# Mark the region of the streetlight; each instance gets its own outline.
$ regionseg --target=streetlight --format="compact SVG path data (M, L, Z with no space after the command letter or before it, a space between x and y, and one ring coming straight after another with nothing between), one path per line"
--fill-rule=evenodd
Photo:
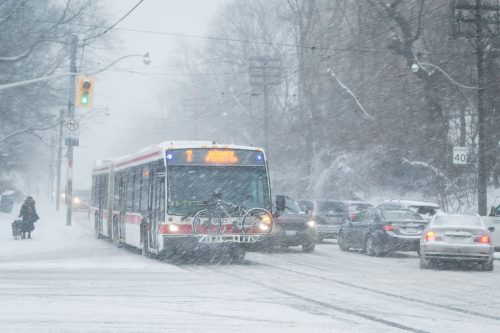
M77 43L78 39L76 36L73 36L72 45L72 49L70 61L70 75L69 104L68 119L74 121L75 111L74 113L75 103L75 75L77 75L76 60ZM72 195L73 173L73 142L69 142L67 154L68 163L67 174L67 204L66 225L71 227L72 213L72 202L73 198ZM115 64L124 59L134 57L142 57L144 65L149 65L151 61L148 51L144 54L131 54L120 57L101 69L87 74L90 75L94 75L103 72ZM58 192L60 192L60 188L59 184L60 180L60 169L61 161L60 159L58 170ZM62 151L62 144L60 141L60 148ZM111 212L109 212L111 217Z
M17 87L30 85L36 83L67 76L73 77L83 73L73 70L73 71L42 76L36 78L4 84L0 84L0 90L4 90L11 89ZM106 70L113 65L122 60L126 58L133 57L143 57L143 63L148 66L151 62L149 51L144 54L135 54L127 55L117 59L103 68L95 72L84 73L88 75L96 74L100 73Z
M421 69L425 71L429 76L433 73L429 73L429 71L424 67L430 67L438 70L454 84L462 88L467 89L471 89L476 90L479 88L475 86L470 86L464 85L460 83L455 80L446 72L440 67L436 65L429 63L423 62L419 62L415 57L415 63L412 64L411 67L412 72L416 73Z
M88 73L88 75L95 75L105 71L120 61L126 59L126 58L137 57L141 57L143 58L143 62L145 65L149 65L151 63L151 59L148 51L144 54L131 54L123 56L115 60L104 67L103 68L93 72Z

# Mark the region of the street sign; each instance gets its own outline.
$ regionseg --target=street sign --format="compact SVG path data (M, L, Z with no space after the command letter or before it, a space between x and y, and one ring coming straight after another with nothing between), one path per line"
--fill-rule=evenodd
M73 119L71 119L67 121L67 127L68 131L73 132L79 131L78 130L79 126L77 121Z
M67 145L78 146L79 144L79 125L77 121L73 119L71 119L67 121L66 126L66 131L65 144Z
M467 164L467 148L462 146L457 146L453 147L453 164L459 165L463 165Z

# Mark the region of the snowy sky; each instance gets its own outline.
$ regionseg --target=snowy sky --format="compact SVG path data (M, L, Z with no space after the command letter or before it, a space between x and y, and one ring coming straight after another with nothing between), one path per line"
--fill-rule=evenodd
M160 99L170 80L176 80L175 76L164 78L118 71L125 69L146 73L168 73L168 71L179 71L171 65L177 55L180 43L203 43L203 39L169 36L157 34L115 30L113 35L120 39L115 50L109 51L103 56L102 67L123 55L151 53L151 65L145 66L140 57L124 59L111 70L97 76L93 114L81 122L80 145L75 151L75 171L74 178L75 188L90 188L90 171L96 159L107 159L133 152L150 143L148 139L148 133L140 133L139 128L145 117L149 125L162 116ZM146 0L129 16L116 27L120 28L198 35L207 35L210 22L216 13L217 8L226 0ZM110 15L109 22L114 23L134 6L139 0L114 0L106 2ZM109 110L109 116L104 116L105 110ZM152 131L162 131L157 126ZM167 132L164 139L168 139Z

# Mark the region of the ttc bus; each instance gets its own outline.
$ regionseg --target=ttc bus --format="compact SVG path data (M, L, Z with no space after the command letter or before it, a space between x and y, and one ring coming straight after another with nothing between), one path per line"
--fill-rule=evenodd
M234 227L236 218L223 218L222 232L215 234L193 233L193 217L203 204L215 193L226 202L239 204L244 202L246 208L261 208L269 212L271 208L271 198L267 164L264 151L260 148L234 145L221 145L214 142L197 142L167 142L141 150L140 152L111 161L106 161L92 170L92 179L90 217L97 238L106 237L113 240L115 245L125 244L142 249L144 255L170 256L180 251L195 251L202 244L223 244L229 247L232 256L241 259L245 254L242 245L259 241L268 233L264 231L248 234Z

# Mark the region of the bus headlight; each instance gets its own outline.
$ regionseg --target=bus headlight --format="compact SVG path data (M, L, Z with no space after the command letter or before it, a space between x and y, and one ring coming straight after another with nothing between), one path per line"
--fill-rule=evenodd
M259 227L261 231L267 231L269 230L269 226L265 224L260 224Z
M310 220L306 222L307 226L311 227L312 228L316 226L316 222L314 220Z
M177 225L173 224L170 224L172 225L169 225L169 231L172 232L176 232L180 229L179 228Z
M74 197L73 199L73 203L76 204L80 204L81 201L79 197Z
M267 225L270 225L272 221L272 219L269 215L265 214L266 215L261 215L260 218L261 222Z

